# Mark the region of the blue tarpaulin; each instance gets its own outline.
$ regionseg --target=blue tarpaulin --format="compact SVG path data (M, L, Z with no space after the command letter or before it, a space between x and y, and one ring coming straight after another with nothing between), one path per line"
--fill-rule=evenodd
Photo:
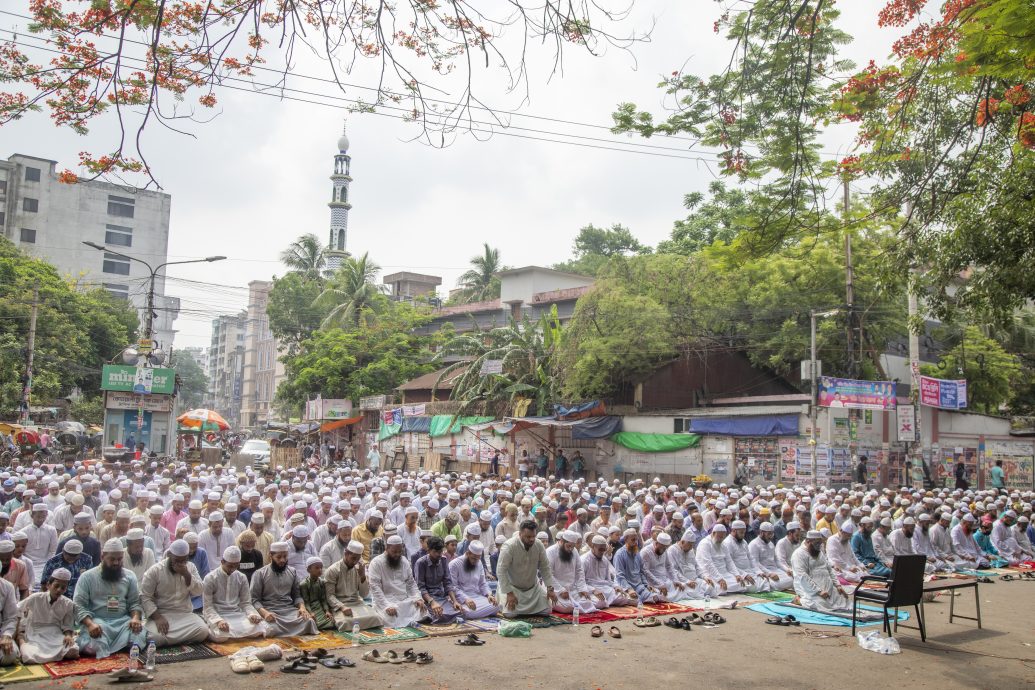
M569 407L559 404L554 404L554 417L559 420L572 419L578 419L590 417L601 416L605 414L605 408L604 403L598 400L592 401Z
M692 433L734 436L797 436L799 417L796 413L795 414L776 415L741 417L715 417L691 418L688 431Z
M431 424L431 416L417 416L415 417L403 417L401 427L401 433L429 433Z
M582 420L571 427L571 434L573 439L591 439L606 438L622 430L622 418L617 416L604 416L602 417L594 417Z

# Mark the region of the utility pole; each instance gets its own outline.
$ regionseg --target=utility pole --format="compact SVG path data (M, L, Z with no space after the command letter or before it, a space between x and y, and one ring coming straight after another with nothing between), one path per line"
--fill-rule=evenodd
M918 313L918 300L916 292L916 281L917 271L915 267L910 269L909 279L907 283L908 314L910 379L911 385L911 398L910 403L914 408L914 416L915 442L912 449L915 462L922 461L923 456L922 415L923 408L920 403L919 334L913 327ZM908 201L906 206L907 218L912 216L912 202ZM907 484L911 481L909 477L905 477L903 483Z
M21 419L23 423L29 420L30 403L33 375L34 351L39 302L39 283L37 279L34 286L27 346L28 350L27 355L25 378L25 384L23 388L22 407L22 415Z
M146 340L151 341L153 336L154 296L155 292L155 281L157 269L151 271L148 294L147 295L147 309L145 322L144 337Z
M847 174L843 180L843 220L845 235L845 261L846 293L846 351L848 355L848 374L853 378L857 376L854 341L855 330L853 268L852 264L851 229L849 224L850 218L850 184Z

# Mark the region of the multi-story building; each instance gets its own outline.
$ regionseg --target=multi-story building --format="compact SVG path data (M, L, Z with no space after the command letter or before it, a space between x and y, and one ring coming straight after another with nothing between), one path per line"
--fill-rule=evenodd
M243 427L254 427L262 425L271 420L271 407L278 387L286 377L283 363L279 359L278 343L270 331L267 310L268 298L273 282L257 280L249 282L249 295L245 336L241 414L240 419Z
M69 184L59 181L55 161L15 153L6 160L0 160L0 232L20 248L50 263L84 287L102 287L112 294L130 301L143 314L149 288L150 274L142 264L117 256L115 252L131 255L155 267L167 261L171 200L170 194L133 188L99 181L85 181ZM179 300L165 295L165 279L160 275L155 282L155 337L163 348L171 348L174 335L173 323L179 311ZM85 240L107 247L110 251L103 252L84 245Z
M245 327L248 313L243 311L235 315L221 315L212 321L212 335L208 354L209 396L213 408L233 426L239 425L243 385L245 342Z

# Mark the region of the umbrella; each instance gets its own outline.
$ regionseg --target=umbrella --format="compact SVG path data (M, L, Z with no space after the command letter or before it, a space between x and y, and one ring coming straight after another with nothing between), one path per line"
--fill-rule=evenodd
M182 426L194 429L201 428L205 430L225 430L231 427L217 412L202 408L198 408L186 412L177 418L177 422Z

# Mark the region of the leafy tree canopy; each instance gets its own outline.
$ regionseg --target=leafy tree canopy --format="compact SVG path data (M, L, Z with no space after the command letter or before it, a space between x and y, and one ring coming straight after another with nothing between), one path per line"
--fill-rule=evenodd
M967 326L953 347L941 357L938 365L923 365L920 370L924 375L950 379L963 378L967 379L968 408L996 415L1000 407L1010 402L1013 395L1011 384L1021 375L1022 369L1018 359L1004 350L1001 345L974 326Z
M627 227L615 223L609 228L598 228L591 224L581 228L573 243L573 259L554 265L555 269L588 276L596 276L612 257L648 253L652 250L638 241Z
M173 360L171 366L176 372L178 388L178 399L181 408L190 409L201 407L204 402L208 387L208 377L194 358L182 352L174 350Z

